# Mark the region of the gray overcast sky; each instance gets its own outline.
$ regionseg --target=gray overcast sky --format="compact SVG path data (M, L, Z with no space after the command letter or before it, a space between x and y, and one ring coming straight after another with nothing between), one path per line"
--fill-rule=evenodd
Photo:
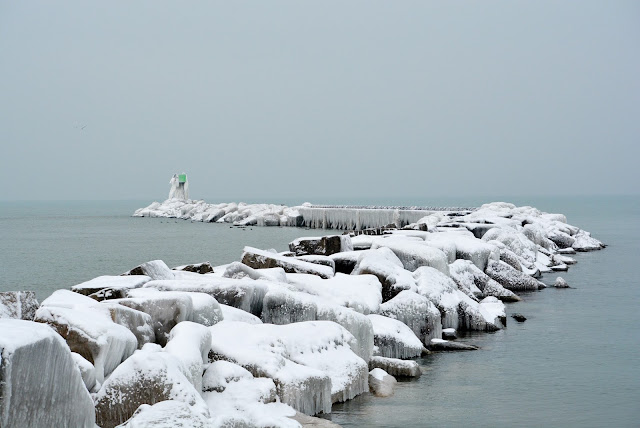
M640 144L640 1L473 1L469 2L287 1L178 2L82 1L0 1L0 89L1 199L161 199L167 196L171 174L185 170L189 175L192 197L227 200L325 197L374 196L595 194L638 193Z

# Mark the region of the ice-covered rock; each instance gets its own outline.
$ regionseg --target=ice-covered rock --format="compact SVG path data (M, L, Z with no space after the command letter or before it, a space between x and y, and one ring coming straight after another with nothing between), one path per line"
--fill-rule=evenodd
M326 266L330 268L335 272L335 261L328 256L318 255L304 255L302 256L296 256L296 260L301 260L307 262Z
M354 248L351 239L348 235L328 235L330 236L316 237L301 237L289 243L289 250L298 256L307 255L321 255L328 256L337 253L347 251L352 251Z
M439 233L433 233L428 235L428 240L430 243L441 242L447 242L455 245L455 255L456 259L461 259L470 261L481 270L485 269L490 258L495 251L495 247L474 237L458 232L441 232ZM443 271L445 274L449 271Z
M371 250L359 250L357 251L351 251L338 253L328 256L334 261L335 269L335 273L343 273L348 275L352 273L360 256Z
M371 321L373 325L374 335L374 341L377 351L377 355L382 357L406 359L416 357L421 355L424 347L421 340L417 337L409 327L397 320L380 315L372 314L367 316Z
M604 244L598 240L592 237L590 233L583 230L579 230L575 236L574 235L575 241L571 246L575 251L583 252L597 250L604 248Z
M241 279L247 277L254 280L259 280L261 279L271 281L286 282L286 274L283 268L254 269L245 264L238 262L233 262L226 266L222 277L236 279Z
M183 402L191 406L194 411L204 417L209 417L209 411L205 402L189 380L189 371L177 358L154 344L147 344L115 369L94 397L97 424L103 428L114 427L128 420L142 403L151 405L166 400L174 400Z
M262 313L263 300L267 291L272 288L278 288L279 286L271 280L253 280L246 278L238 279L218 277L214 275L207 275L198 280L151 281L145 285L145 288L152 288L163 291L198 292L207 294L215 298L218 303L229 305L246 311L259 317Z
M171 331L164 351L176 357L184 366L188 371L188 378L198 392L202 392L202 377L204 364L208 364L208 355L210 348L211 338L211 334L206 326L188 321L184 321L176 325Z
M334 271L329 267L303 261L288 257L284 257L270 252L250 247L245 247L241 262L255 269L273 268L280 267L284 269L287 273L305 273L317 275L326 279L334 276Z
M65 339L70 349L79 354L93 364L95 368L97 381L101 383L119 364L130 356L137 349L138 341L134 334L127 328L113 322L109 314L90 307L82 307L68 308L53 306L42 306L36 311L35 321L48 324Z
M471 291L475 287L480 290L482 297L493 296L498 298L503 301L510 302L522 300L515 294L501 285L475 266L472 262L465 260L458 260L450 265L450 273L452 278L461 290L465 289Z
M369 251L363 254L359 259L351 275L357 275L370 274L376 276L379 280L382 286L382 301L385 302L396 296L400 292L404 290L416 291L416 283L411 273L404 269L403 264L393 251L387 247L383 247L378 249Z
M500 228L492 228L483 236L482 240L486 242L494 240L501 242L514 253L518 256L531 263L535 263L537 251L537 246L522 233L508 227L502 227Z
M0 318L10 318L26 320L33 320L35 316L35 313L39 305L34 292L30 291L8 291L6 292L0 292Z
M570 288L566 280L565 280L561 277L557 277L554 282L553 286L556 288Z
M479 349L476 346L468 344L452 341L441 339L432 339L429 349L433 351L466 351L475 350Z
M348 275L337 273L334 277L326 280L315 275L301 274L287 274L287 281L298 290L312 295L316 295L324 298L336 304L351 308L366 315L370 313L377 313L382 301L382 287L377 277L373 275Z
M376 240L371 249L377 249L383 247L389 248L399 259L406 270L412 272L423 266L429 266L437 269L448 275L448 259L444 252L436 248L424 244L424 242L412 241L409 239L386 239L384 240Z
M176 271L172 271L162 260L154 260L152 261L146 262L122 274L121 276L147 276L154 280L170 280L176 278Z
M337 322L354 336L355 341L350 342L353 352L366 361L372 356L374 337L371 321L364 315L351 309L333 303L323 298L304 293L287 290L273 290L266 294L264 301L264 308L262 318L265 323L281 325L305 321L312 321L319 320Z
M223 314L223 319L229 321L245 322L251 324L261 324L262 322L259 318L254 315L250 313L234 307L222 304L219 305Z
M443 329L442 334L442 339L450 340L454 340L457 339L457 334L456 330L452 328L447 328L449 329Z
M196 273L201 274L205 274L215 272L209 261L204 262L195 264L183 265L172 268L172 270L180 271L184 271Z
M84 384L79 371L68 347L62 338L48 326L30 321L2 318L0 322L0 427L86 427L91 428L95 426L95 416L92 399Z
M92 364L79 354L72 352L71 354L73 359L81 374L81 377L86 387L89 392L96 392L96 387L99 386L96 379L95 368Z
M483 316L487 323L497 326L506 326L507 323L506 318L505 306L504 303L495 297L489 296L482 299L479 303L479 308L480 312Z
M155 405L142 404L126 422L118 426L118 428L140 428L144 427L165 428L215 428L216 426L213 421L194 410L191 406L184 402L173 400L159 401Z
M554 230L546 236L550 240L560 248L568 248L572 247L576 240L575 238L564 232L559 230Z
M425 297L409 290L404 290L390 300L380 306L379 314L400 321L409 327L418 338L427 346L430 342L431 338L440 338L442 333L441 314L434 304Z
M513 291L534 291L539 289L538 281L522 272L518 271L506 263L501 261L491 260L489 263L485 272L487 275L507 289Z
M141 287L147 282L151 280L150 276L142 275L120 276L110 276L100 276L85 282L72 286L71 290L77 293L87 296L102 292L97 300L120 298L126 297L129 290Z
M380 368L395 377L420 377L422 373L420 368L417 362L412 360L404 360L393 358L389 358L378 356L373 356L369 362L369 369Z
M380 368L373 368L369 373L369 384L370 392L379 397L387 397L393 395L395 386L397 382L395 378L387 373L387 372Z

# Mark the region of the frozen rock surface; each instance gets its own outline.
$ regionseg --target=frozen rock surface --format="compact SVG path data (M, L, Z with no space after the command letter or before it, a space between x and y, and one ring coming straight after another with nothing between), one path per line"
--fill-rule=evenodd
M420 368L417 362L412 360L403 360L394 358L390 358L375 356L369 360L369 369L380 368L382 369L391 375L397 377L419 377L422 373Z
M448 267L448 259L444 252L436 248L426 245L420 241L413 241L409 239L399 239L390 239L376 240L371 249L375 249L383 247L389 248L399 259L406 270L412 272L423 266L429 266L437 269L445 274L449 274Z
M35 313L39 305L34 292L30 291L9 291L7 292L0 292L0 318L10 318L26 320L33 320L35 316Z
M77 293L87 296L100 292L102 299L98 300L120 298L126 297L128 290L139 288L151 279L150 277L142 274L127 276L101 276L79 284L72 286L71 290Z
M395 386L397 382L395 378L387 373L387 372L380 368L375 368L370 371L369 376L369 384L370 392L379 397L387 397L393 395Z
M96 392L95 390L98 385L97 383L94 366L88 361L80 355L74 352L71 353L71 354L75 363L79 370L84 384L89 392Z
M198 392L202 392L202 377L204 369L204 365L208 363L208 355L210 348L211 338L211 334L207 327L203 325L187 321L178 324L171 330L168 343L163 350L172 355L183 364L183 366L187 371L187 377Z
M316 237L304 237L296 239L289 244L289 250L298 256L307 255L321 255L328 256L336 253L353 250L353 246L351 239L348 235L328 235L330 236Z
M95 416L92 399L84 384L77 366L68 347L62 338L48 326L30 321L11 319L0 319L0 427L87 427L91 428L95 426Z
M193 410L193 408L186 403L180 401L170 400L158 402L152 405L142 404L134 413L131 418L117 428L141 428L145 427L162 428L214 428L215 426L212 420Z
M229 321L245 322L251 324L262 324L261 319L250 313L234 307L222 304L220 306L223 315L223 319Z
M400 321L409 327L414 333L425 345L429 345L431 338L440 338L442 334L441 314L435 305L425 297L409 290L404 290L390 300L380 306L379 314Z
M359 275L368 274L376 276L382 285L382 301L385 302L391 299L404 290L416 291L416 283L411 273L404 269L403 264L393 251L385 247L369 251L363 254L358 260L351 275Z
M557 277L554 282L553 286L556 288L570 288L566 280L565 280L561 277Z
M96 423L103 428L114 427L128 420L142 403L152 405L165 400L174 400L183 402L189 405L194 412L208 418L209 410L199 393L188 379L190 373L176 357L161 350L158 345L148 344L117 367L95 396Z
M496 297L505 302L513 302L522 300L514 293L505 288L496 281L492 279L482 271L475 266L472 262L465 260L458 260L450 265L450 270L451 276L457 284L459 289L465 288L471 291L474 286L481 291L481 297L491 296Z
M429 349L433 351L466 351L475 350L479 349L476 346L468 344L446 340L440 339L433 339L430 344Z
M421 340L416 336L410 328L400 321L376 314L372 314L368 316L373 325L374 335L374 343L376 347L378 355L383 357L405 359L416 357L421 355L424 347Z
M282 268L288 273L304 273L317 275L326 279L334 276L334 271L329 267L294 259L289 257L285 257L266 251L250 247L245 247L242 259L242 263L255 269L275 268L278 267Z
M201 274L213 273L214 271L213 267L211 266L210 262L205 262L179 266L172 268L172 270L183 271L191 272Z
M539 289L538 281L522 272L518 271L503 261L499 261L491 260L488 265L485 273L505 288L512 291L535 291Z

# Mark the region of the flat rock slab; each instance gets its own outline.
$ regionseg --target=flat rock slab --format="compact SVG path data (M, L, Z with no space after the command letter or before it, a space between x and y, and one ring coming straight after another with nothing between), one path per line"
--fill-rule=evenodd
M479 349L476 346L462 343L444 340L433 339L429 347L433 351L469 351Z

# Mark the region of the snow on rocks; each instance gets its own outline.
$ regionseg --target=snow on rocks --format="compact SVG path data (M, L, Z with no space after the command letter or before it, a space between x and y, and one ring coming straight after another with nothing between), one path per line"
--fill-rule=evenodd
M536 262L537 246L522 233L510 228L506 227L504 228L493 228L486 232L482 238L482 240L486 242L494 240L502 243L510 250L518 256L531 263Z
M370 392L379 397L387 397L393 395L395 386L397 382L395 378L387 373L387 372L380 368L373 368L369 373L369 384Z
M305 293L282 289L270 291L265 297L262 319L266 323L281 325L305 321L312 321L319 320L336 322L349 331L354 336L355 340L351 344L353 352L366 361L371 357L373 348L374 339L373 328L370 320L362 314L351 309L333 303L320 297L315 297Z
M211 266L210 262L205 262L179 266L172 268L172 270L180 271L184 271L196 273L201 274L213 273L214 271L213 267Z
M576 241L570 246L576 251L583 252L597 250L604 248L604 244L596 239L592 237L590 233L580 229L574 237Z
M334 261L335 269L335 273L343 273L348 275L352 273L356 265L359 258L364 254L365 254L371 250L359 250L357 251L351 251L338 253L328 256Z
M203 325L187 321L178 324L171 330L168 342L164 349L164 351L174 356L183 363L188 372L187 377L198 392L202 392L202 384L203 366L208 363L208 355L210 348L211 338L211 334L207 327Z
M400 321L409 327L413 332L425 345L429 344L431 338L440 338L442 334L441 314L434 304L425 297L408 290L404 290L390 300L380 306L379 314Z
M350 399L367 390L367 364L351 351L350 342L355 341L354 336L337 324L325 321L303 322L279 326L266 324L258 325L226 321L209 328L212 332L211 353L214 360L222 359L236 363L251 372L254 376L271 378L275 382L280 400L300 412L311 415L322 412L328 413L332 402Z
M129 290L141 287L147 282L151 280L151 277L141 274L126 276L111 276L107 275L98 277L82 283L72 286L71 290L77 293L87 296L99 293L96 300L120 298L126 297Z
M256 269L272 268L281 267L288 273L305 273L317 275L326 279L334 276L334 270L329 267L307 262L289 257L286 257L266 251L257 249L252 247L245 247L242 259L242 263Z
M82 380L86 387L89 392L96 392L96 387L100 386L98 385L95 373L95 367L88 361L78 353L72 352L71 354L73 359L81 374Z
M465 260L458 260L450 265L450 270L451 276L458 286L459 290L468 290L467 294L472 294L474 287L480 291L482 297L491 296L496 297L503 301L508 302L520 301L521 299L515 294L501 285L475 266L472 262Z
M421 340L417 337L409 327L400 321L380 315L372 314L368 316L373 325L375 350L374 353L381 357L405 359L416 357L421 355L424 347Z
M528 275L515 269L503 261L499 261L491 260L488 265L485 273L494 280L499 283L505 288L512 291L534 291L539 289L538 281Z
M369 369L380 368L382 369L391 375L397 377L420 377L422 373L418 363L412 360L403 360L394 358L390 358L378 356L373 356L369 362Z
M432 339L429 348L432 351L466 351L475 350L479 349L476 346L468 344L448 340L440 339Z
M152 405L142 404L126 422L118 426L118 428L136 428L143 427L166 428L214 428L216 426L212 420L193 410L193 408L186 403L180 401L170 400L158 402Z
M9 291L7 292L0 292L0 318L10 318L26 320L33 320L35 316L35 313L39 305L34 292L30 291Z
M436 248L426 245L420 241L413 241L409 239L396 239L386 239L376 240L371 248L374 250L383 247L389 248L398 258L405 269L411 272L422 266L429 266L437 269L448 275L448 259L444 252Z
M453 244L455 247L455 258L460 259L469 260L481 270L485 270L490 258L495 257L494 254L496 250L494 246L475 238L474 235L457 232L440 232L428 234L428 242L433 243L437 242ZM444 271L444 273L449 273Z
M301 274L287 274L286 281L299 291L322 297L336 304L354 309L356 311L367 315L370 313L377 313L382 302L382 287L380 282L376 276L372 275L347 275L338 273L332 278L325 280L315 275Z
M557 277L554 282L553 286L556 288L570 288L566 280L565 280L561 277Z
M262 322L259 318L254 315L250 313L234 307L222 304L220 304L220 308L222 312L224 320L231 321L245 322L251 324L261 324Z
M95 416L93 402L67 344L55 331L45 325L29 321L13 319L0 319L0 398L0 427L95 427Z
M226 266L222 277L228 278L239 279L247 277L254 280L264 279L265 280L286 282L286 272L281 268L254 269L245 264L238 262L233 262Z
M404 269L401 261L392 250L386 247L382 247L365 253L359 258L353 271L352 275L370 274L376 276L382 284L382 301L385 302L394 297L403 290L416 290L416 282L411 273Z
M79 307L69 308L43 305L36 312L35 321L48 324L65 339L70 349L79 354L93 364L95 368L97 381L101 383L120 363L126 359L136 350L138 343L136 336L127 328L113 322L108 312L97 310L91 307Z
M298 256L307 255L321 255L328 256L337 253L347 251L352 251L354 248L351 239L348 235L328 235L330 236L316 237L306 237L298 238L290 243L289 244L289 250Z
M205 417L209 417L209 410L199 393L188 379L190 373L179 359L154 344L147 344L115 369L96 394L94 398L95 402L96 423L103 428L114 427L128 420L142 403L152 405L161 401L170 400L182 401L192 407L193 411Z

